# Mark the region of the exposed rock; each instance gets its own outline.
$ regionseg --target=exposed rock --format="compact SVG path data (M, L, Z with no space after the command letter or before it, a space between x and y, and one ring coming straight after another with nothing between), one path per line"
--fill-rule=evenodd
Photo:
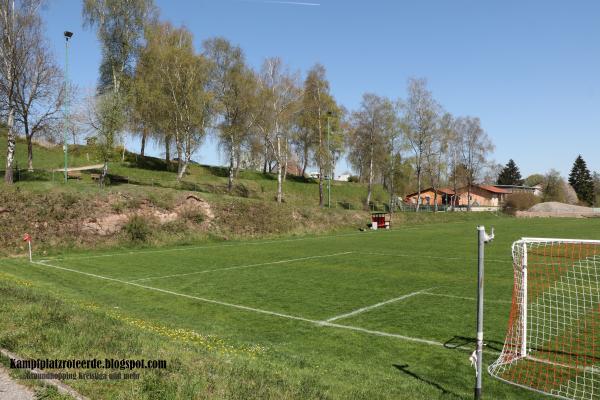
M208 226L215 217L209 203L202 199L194 195L188 195L185 200L175 207L174 211L166 211L157 208L147 201L143 201L138 209L133 211L121 213L114 213L99 217L93 217L83 222L82 231L103 236L113 234L119 232L133 214L155 219L160 225L174 221L190 210L199 210L205 217L202 223L203 228Z

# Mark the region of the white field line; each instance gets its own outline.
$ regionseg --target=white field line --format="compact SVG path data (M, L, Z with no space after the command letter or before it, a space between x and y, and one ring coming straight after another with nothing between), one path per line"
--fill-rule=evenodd
M175 296L196 300L203 302L242 310L272 316L309 323L318 326L335 328L349 330L377 336L394 338L412 342L425 344L438 347L445 347L444 343L432 340L367 329L359 327L339 324L305 318L246 306L195 296L180 293L136 283L103 276L45 263L34 261L32 264L57 269L88 276L95 278L119 283ZM467 348L457 347L462 350L468 350Z
M468 297L452 295L448 294L436 293L426 292L421 293L424 295L442 297L452 298L459 299L475 301L477 301L477 299L473 297ZM510 301L498 300L485 299L485 302L488 303L510 304L512 304L512 302Z
M43 263L38 261L34 261L33 264L35 264L89 276L95 278L119 283L136 287L168 294L175 296L198 300L203 302L225 306L249 311L291 319L309 322L315 322L305 318L254 308L205 298L179 293L164 289L148 286L141 284L95 274L64 267L53 265L46 262Z
M350 233L330 235L326 235L277 240L248 242L241 242L230 244L191 246L164 249L144 250L131 251L93 255L66 257L47 257L46 259L51 261L62 260L78 260L111 257L126 255L145 254L173 252L215 248L247 246L256 245L275 244L300 241L313 240L320 240L330 238L347 237L352 236L381 234L392 235L396 233L400 234L409 231L423 229L432 225L423 225L395 230L381 230ZM471 222L452 222L444 225L456 225L469 223Z
M128 282L139 282L143 281L167 278L176 277L187 276L206 273L248 268L255 267L288 263L300 261L324 258L339 256L344 255L352 254L352 252L340 252L342 253L337 253L325 255L313 256L299 258L283 260L262 263L241 265L217 269L206 270L187 273L176 274L161 276L149 277L138 279L131 280Z
M388 304L400 301L423 293L427 291L435 289L435 287L433 288L426 289L419 291L413 292L402 296L391 299L375 304L358 309L355 310L348 313L343 314L332 317L326 320L326 322L333 322L333 321L349 317L372 310L373 309L384 306Z
M550 360L541 359L536 357L528 356L523 358L533 361L546 364L560 367L570 369L574 369L586 372L590 372L595 374L600 372L600 367L595 366L587 367L583 367L576 365L570 365L562 363L557 363Z
M476 262L478 260L475 258L453 257L439 256L435 256L415 254L393 254L389 253L369 252L360 252L360 254L382 256L394 257L413 258L419 258L434 259L447 260L470 261ZM508 259L504 260L498 259L490 259L486 258L485 260L486 262L507 263L512 263L512 260Z

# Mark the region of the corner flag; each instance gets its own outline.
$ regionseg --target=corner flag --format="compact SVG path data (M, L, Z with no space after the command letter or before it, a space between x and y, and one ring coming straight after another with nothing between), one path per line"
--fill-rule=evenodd
M31 245L32 237L27 233L25 233L22 240L28 243L29 257L30 262L32 262L32 249Z

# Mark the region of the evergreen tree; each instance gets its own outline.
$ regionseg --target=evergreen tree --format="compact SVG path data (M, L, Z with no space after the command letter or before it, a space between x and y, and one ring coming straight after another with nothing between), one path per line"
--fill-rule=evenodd
M523 185L523 180L520 173L519 169L514 161L515 160L510 159L506 166L502 170L498 176L497 183L499 185Z
M600 173L598 172L594 172L593 176L594 188L594 193L595 201L594 205L597 207L600 207Z
M590 172L584 160L581 155L579 155L573 165L569 178L569 183L575 190L580 200L591 205L594 201L594 182Z

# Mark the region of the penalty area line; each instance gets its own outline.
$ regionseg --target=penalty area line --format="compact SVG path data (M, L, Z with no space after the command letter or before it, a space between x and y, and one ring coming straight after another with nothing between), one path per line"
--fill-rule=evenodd
M425 295L438 297L442 297L458 299L474 301L477 301L477 298L471 297L453 295L440 293L423 292L422 294ZM485 303L511 304L512 304L512 301L498 300L489 299L485 299Z
M199 301L203 302L237 309L245 311L309 323L316 326L334 328L354 331L376 336L392 338L439 347L447 347L441 342L420 338L367 329L355 326L338 324L330 322L317 320L276 312L236 304L194 296L132 282L125 281L118 279L90 273L64 267L53 265L46 262L33 261L32 264L39 266L52 268L88 276L94 278L118 283L170 295ZM466 348L456 347L459 349L466 350Z
M394 298L375 304L357 309L353 311L343 314L332 317L326 320L325 322L332 322L341 319L346 318L362 313L369 311L376 308L380 307L412 297L427 292L427 291L436 289L436 286L431 288L425 289L418 291L406 294L399 297Z
M332 257L346 255L354 253L352 252L341 252L331 254L290 259L262 263L241 265L229 267L185 273L150 277L131 280L128 282L140 282L150 280L163 279L167 278L187 276L206 273L224 271L239 269L251 268L254 267L272 265L288 263L300 261L316 259Z

